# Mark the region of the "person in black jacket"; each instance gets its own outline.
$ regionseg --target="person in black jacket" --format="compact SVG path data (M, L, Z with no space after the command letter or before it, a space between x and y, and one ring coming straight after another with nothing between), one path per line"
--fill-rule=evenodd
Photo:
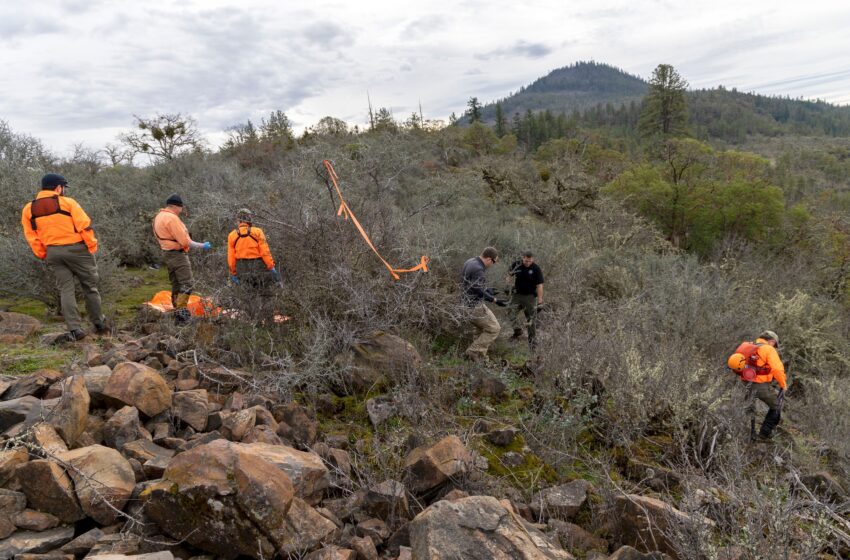
M523 325L527 329L529 345L534 349L536 333L536 317L538 306L543 305L543 296L544 280L542 270L535 262L534 254L530 251L524 251L520 260L515 261L510 267L506 281L514 278L513 296L511 300L514 330L512 338L517 339L523 335Z
M464 263L461 276L462 302L465 307L469 308L469 320L476 330L477 335L466 351L465 356L474 361L482 360L486 362L489 346L498 336L501 329L498 321L492 311L486 306L484 302L492 302L500 306L506 306L506 302L496 298L494 289L486 287L486 270L498 261L498 251L492 247L487 247L482 252L480 256L469 259Z

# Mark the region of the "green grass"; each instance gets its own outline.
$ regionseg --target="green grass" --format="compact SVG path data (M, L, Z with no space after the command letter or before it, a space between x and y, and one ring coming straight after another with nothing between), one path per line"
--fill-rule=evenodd
M121 283L122 287L119 293L108 299L106 313L113 313L118 318L119 322L129 320L135 316L140 306L147 301L156 293L163 290L171 291L171 287L166 268L162 268L155 270L145 268L137 269L125 269L120 272L122 276Z
M80 355L79 348L72 346L67 347L53 346L37 346L32 343L10 345L0 344L0 371L8 375L22 376L41 369L59 369Z
M35 318L41 321L59 321L58 317L54 316L48 315L48 309L47 305L40 301L28 298L12 297L7 298L0 298L0 310L24 314Z
M118 271L119 278L117 283L120 287L116 293L107 294L104 298L104 312L107 316L117 318L119 325L133 318L142 304L147 301L156 293L163 290L170 291L171 287L168 278L167 271L164 267L156 270L145 268L125 268ZM27 298L1 298L0 303L0 309L25 314L45 322L57 322L61 323L61 319L52 314L48 315L48 307L42 302ZM82 313L85 308L81 300L78 305Z

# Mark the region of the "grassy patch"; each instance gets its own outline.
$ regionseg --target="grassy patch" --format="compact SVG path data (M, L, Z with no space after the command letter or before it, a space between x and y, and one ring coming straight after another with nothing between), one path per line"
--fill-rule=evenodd
M41 321L57 321L60 319L52 314L48 314L48 308L46 304L40 301L32 299L19 297L13 298L0 298L0 310L24 314L35 318Z
M133 318L142 304L150 300L155 293L165 290L171 291L171 287L166 269L164 267L155 270L146 268L134 269L125 269L121 271L122 278L121 283L122 287L119 293L109 299L107 313L113 312L119 320L127 320Z
M14 345L0 345L0 371L9 375L25 375L40 369L59 369L80 355L80 350L73 346L66 347L36 346L29 344L16 344Z
M559 478L554 468L547 464L536 455L530 452L523 452L525 445L524 439L518 435L510 445L505 447L496 446L482 441L476 450L488 460L488 474L503 478L517 488L533 492L540 489L545 483L550 484L557 482ZM524 461L516 466L507 466L502 459L507 452L521 453Z

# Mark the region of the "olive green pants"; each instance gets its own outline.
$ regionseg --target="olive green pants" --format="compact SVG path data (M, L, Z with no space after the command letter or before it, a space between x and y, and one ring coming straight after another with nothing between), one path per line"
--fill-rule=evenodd
M484 304L484 303L480 303L469 311L469 321L474 327L477 335L466 351L467 354L482 357L486 357L489 347L498 337L501 328L499 322L492 311Z
M72 245L58 246L47 246L46 264L56 278L57 287L60 293L61 311L69 331L81 330L81 317L77 307L76 297L75 278L78 280L84 295L89 319L97 326L103 325L102 303L98 288L99 278L95 257L90 253L84 242Z
M192 288L194 283L191 265L188 254L183 251L163 251L163 261L167 269L172 288L172 302L175 308L181 307L185 307L188 300L188 295L192 293Z
M511 304L511 308L514 313L513 318L513 325L515 333L520 333L524 326L527 330L528 338L529 343L533 344L536 336L536 328L535 324L537 305L537 295L526 295L516 294L512 296Z
M760 400L768 406L768 411L762 423L759 433L763 437L767 438L771 437L773 431L781 420L781 410L777 395L777 390L773 387L771 383L751 383L747 392L747 398L748 404L746 408L747 413L755 420L756 408L756 400Z

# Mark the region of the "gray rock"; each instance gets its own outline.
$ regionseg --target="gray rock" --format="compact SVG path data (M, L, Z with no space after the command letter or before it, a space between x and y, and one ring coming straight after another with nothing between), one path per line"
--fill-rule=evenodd
M398 413L397 408L392 400L386 397L375 397L366 401L366 408L370 421L375 429L377 429L390 418Z
M9 559L18 554L33 553L44 553L60 547L72 539L74 535L74 527L59 527L41 532L18 531L0 542L0 559Z
M413 558L424 560L453 560L457 558L488 560L512 560L518 558L529 560L568 560L573 558L570 554L553 545L542 533L530 525L523 523L520 518L491 496L473 496L453 501L439 501L420 513L410 524L410 538Z

